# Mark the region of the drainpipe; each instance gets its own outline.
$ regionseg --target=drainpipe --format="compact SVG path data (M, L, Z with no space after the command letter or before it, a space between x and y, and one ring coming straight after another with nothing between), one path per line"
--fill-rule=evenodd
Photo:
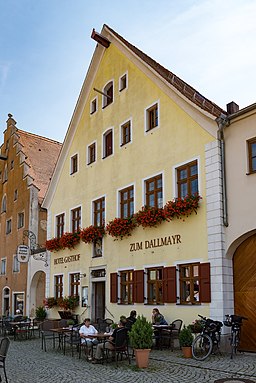
M226 179L225 158L225 147L224 132L224 128L229 125L229 120L226 115L222 114L216 119L219 128L217 134L218 139L220 143L221 157L221 161L222 181L222 185L223 205L223 223L225 227L228 227L229 223L228 222L227 201L227 196Z

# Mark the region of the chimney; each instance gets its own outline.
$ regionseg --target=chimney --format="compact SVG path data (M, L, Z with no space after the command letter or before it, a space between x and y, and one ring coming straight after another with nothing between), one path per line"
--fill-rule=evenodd
M231 102L226 105L228 114L231 115L239 111L239 105L238 105L233 101Z

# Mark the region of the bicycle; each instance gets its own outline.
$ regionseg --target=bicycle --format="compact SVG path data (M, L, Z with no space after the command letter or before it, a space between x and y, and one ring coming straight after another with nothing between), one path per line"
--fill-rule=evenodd
M238 346L239 346L241 330L242 322L243 320L247 320L249 319L242 316L235 315L231 315L227 314L228 315L225 315L224 325L228 327L231 327L231 337L229 338L230 342L231 350L231 360L233 357L233 355L237 353Z
M202 324L203 328L201 332L194 340L192 344L192 354L195 359L201 361L205 360L210 354L217 349L219 349L220 338L221 332L221 328L223 325L223 323L219 321L215 321L209 318L204 317L198 314L201 319Z

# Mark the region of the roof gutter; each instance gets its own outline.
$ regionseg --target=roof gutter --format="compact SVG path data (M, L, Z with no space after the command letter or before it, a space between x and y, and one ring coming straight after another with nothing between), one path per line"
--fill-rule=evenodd
M225 145L224 132L224 128L230 124L229 120L226 115L222 114L215 120L217 122L218 126L218 130L217 135L220 145L221 162L222 180L222 184L223 206L223 223L225 227L229 226L228 220L227 203L227 197L226 178L225 157Z

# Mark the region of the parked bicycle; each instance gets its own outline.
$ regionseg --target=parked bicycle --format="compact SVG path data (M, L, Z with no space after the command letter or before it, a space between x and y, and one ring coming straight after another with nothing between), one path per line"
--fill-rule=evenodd
M213 320L209 318L204 317L198 314L201 319L201 321L203 328L201 332L194 340L192 344L192 353L193 357L197 360L203 361L212 353L219 349L220 338L221 332L221 328L224 324L222 322Z
M249 319L242 316L232 315L226 314L228 315L225 315L224 325L231 328L230 344L231 348L231 360L233 357L233 355L237 353L238 348L240 340L242 322L243 320L247 320Z

